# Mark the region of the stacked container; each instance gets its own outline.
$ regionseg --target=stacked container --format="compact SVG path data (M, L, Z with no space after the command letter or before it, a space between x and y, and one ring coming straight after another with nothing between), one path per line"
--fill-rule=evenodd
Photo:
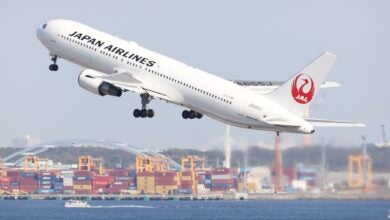
M136 190L137 188L137 175L135 170L129 170L128 175L132 181L130 182L129 183L128 189L131 190Z
M57 178L56 179L54 183L54 193L59 194L63 194L64 192L64 185L63 178L59 177Z
M92 192L92 178L94 175L94 173L90 171L74 171L73 184L73 189L75 194L91 194Z
M212 185L211 186L212 180L211 182L212 172L208 171L208 173L207 171L205 175L204 179L205 177L204 184L206 189L211 189Z
M110 183L112 178L109 176L93 176L92 179L92 192L95 193L100 193L104 192L105 189L109 187Z
M166 172L155 172L156 195L157 194L163 195L170 194L174 194L180 184L180 176L178 172L174 171L168 171Z
M66 194L72 194L74 193L73 188L73 182L74 170L64 170L60 172L60 176L62 177L63 181L63 193Z
M137 173L137 189L138 193L143 194L155 194L156 192L155 177L155 173L153 172L141 172Z
M232 189L234 189L234 181L232 173L230 169L226 168L217 168L213 169L211 177L211 191L217 191L219 192L224 191L228 191Z
M197 175L196 171L183 171L181 172L180 185L180 190L176 191L176 193L181 194L190 194L195 193L195 190L197 186Z
M38 173L34 172L21 172L20 175L20 186L19 190L22 192L25 192L30 194L36 192L38 188Z
M5 185L7 189L8 187L8 191L19 191L19 189L20 171L16 170L8 170L7 173L7 179L9 181L5 182Z
M318 172L316 167L312 166L304 166L303 164L299 163L297 166L297 179L300 180L305 181L307 185L311 187L315 187L316 186L317 172Z
M54 193L54 186L57 180L57 176L55 172L40 172L38 175L38 187L37 192L41 194L47 194Z

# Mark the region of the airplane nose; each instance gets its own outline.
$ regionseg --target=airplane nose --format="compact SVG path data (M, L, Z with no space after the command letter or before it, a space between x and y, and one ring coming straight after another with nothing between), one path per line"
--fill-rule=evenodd
M41 39L43 35L43 29L42 28L38 28L36 31L36 34L37 38L41 40Z

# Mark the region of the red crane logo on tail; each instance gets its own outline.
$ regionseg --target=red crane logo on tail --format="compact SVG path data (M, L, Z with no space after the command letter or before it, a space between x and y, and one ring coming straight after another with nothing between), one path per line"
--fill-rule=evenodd
M308 75L303 73L298 75L297 75L293 82L291 90L292 96L296 102L300 103L301 104L305 104L309 103L312 99L314 95L315 90L315 86L313 81L311 77Z

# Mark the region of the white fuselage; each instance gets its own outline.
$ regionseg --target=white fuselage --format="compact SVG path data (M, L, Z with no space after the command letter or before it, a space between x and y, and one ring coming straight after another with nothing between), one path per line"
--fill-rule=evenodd
M236 126L254 129L275 131L280 132L313 133L313 126L283 107L264 96L229 81L144 48L133 42L129 42L79 23L67 20L52 20L47 23L44 28L39 28L36 33L40 41L47 47L51 54L72 62L89 69L95 70L107 74L114 74L122 70L130 72L143 82L147 89L155 92L168 95L173 103L184 106L193 110L229 124ZM276 126L265 122L264 118L282 120L287 119L301 125L300 127L284 126Z

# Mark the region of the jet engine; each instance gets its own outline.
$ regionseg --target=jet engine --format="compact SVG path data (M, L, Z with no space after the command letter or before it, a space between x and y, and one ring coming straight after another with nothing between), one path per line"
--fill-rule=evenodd
M79 85L84 89L97 95L105 96L106 95L115 96L120 97L122 94L122 89L110 83L106 82L102 79L94 78L94 76L101 76L106 75L100 72L89 69L86 69L81 72L79 76L78 81Z

